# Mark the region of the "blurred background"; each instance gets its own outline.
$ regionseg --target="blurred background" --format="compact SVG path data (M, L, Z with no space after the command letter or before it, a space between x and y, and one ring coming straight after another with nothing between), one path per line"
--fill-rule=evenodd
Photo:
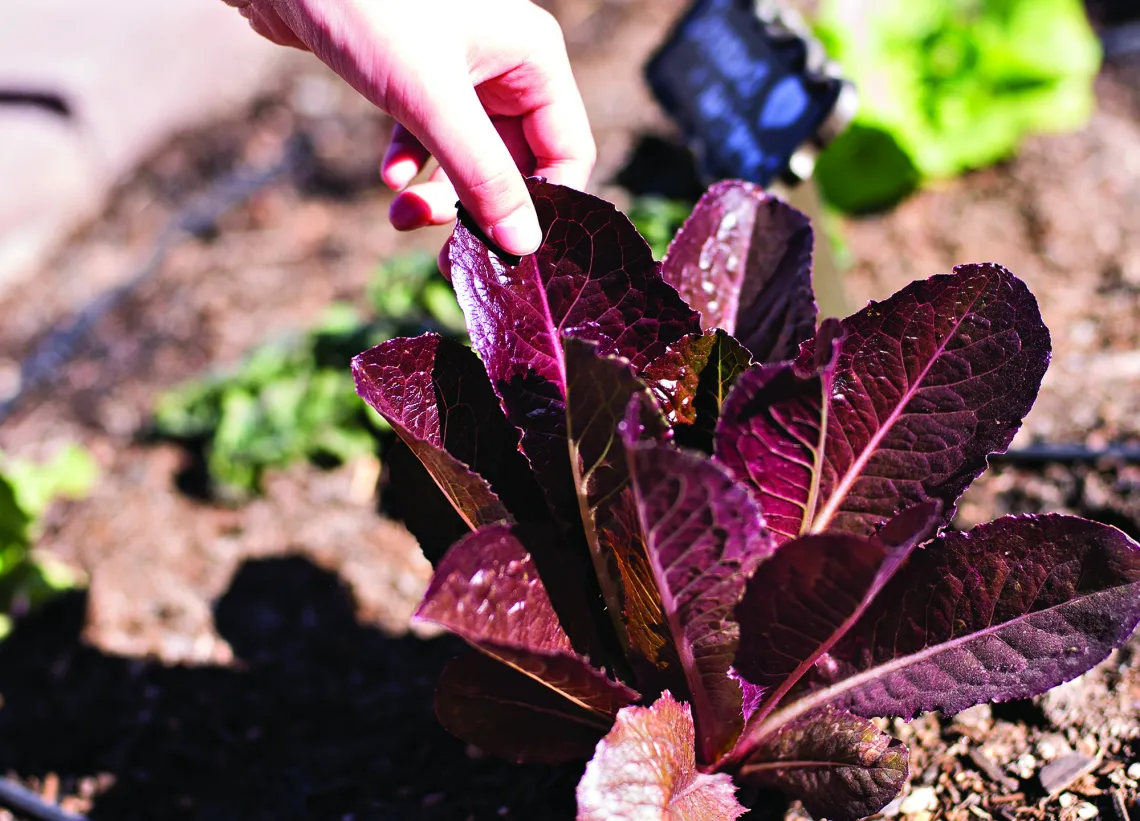
M408 619L431 571L402 522L415 486L390 481L402 458L387 427L355 398L347 366L350 356L388 337L434 330L463 338L462 316L433 262L448 229L396 234L377 169L391 123L312 58L263 43L219 0L7 0L0 13L0 772L92 819L455 819L572 817L573 768L513 767L466 749L437 726L430 703L436 674L457 647L450 638L409 634ZM960 526L1012 512L1063 511L1105 521L1140 539L1140 8L1134 0L798 0L792 3L860 94L854 123L817 158L815 178L794 194L812 207L818 254L836 274L827 296L854 308L961 262L998 261L1030 284L1053 335L1054 363L1011 456L993 465L962 502ZM911 788L887 813L912 818L1130 818L1140 786L1140 661L1130 646L1094 672L1031 703L977 708L944 723L932 716L894 730L914 739ZM592 189L629 212L659 255L701 190L697 173L643 79L643 66L688 6L681 0L545 0L562 25L600 150ZM753 813L777 818L799 810L774 804Z

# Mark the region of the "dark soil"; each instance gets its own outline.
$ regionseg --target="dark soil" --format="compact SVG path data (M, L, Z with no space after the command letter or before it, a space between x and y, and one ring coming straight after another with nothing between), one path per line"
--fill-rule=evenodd
M571 817L574 768L514 767L470 754L436 724L431 706L435 678L442 664L461 649L457 640L393 637L357 619L355 600L338 576L297 554L244 561L213 608L214 625L235 653L229 664L191 666L110 654L82 640L87 597L75 593L28 624L0 648L0 688L5 698L0 762L22 774L56 774L63 792L89 789L91 779L98 794L89 816L96 819L229 819L280 821L291 819L421 819Z
M361 300L371 270L382 259L410 248L436 248L447 232L401 237L389 228L375 169L387 122L306 61L248 110L172 141L122 184L102 218L75 235L40 275L0 296L0 396L15 384L19 360L57 323L139 267L169 217L236 164L269 165L298 134L313 148L310 164L175 248L153 278L99 323L53 385L32 395L0 431L0 448L30 456L71 438L93 449L105 475L91 498L52 511L42 548L88 574L90 586L25 621L0 648L0 769L98 820L571 818L576 768L520 767L481 757L440 730L431 712L432 683L459 643L408 631L408 618L430 572L407 531L375 514L376 462L367 459L327 473L305 465L269 476L264 498L232 510L180 494L176 479L189 456L144 436L155 395L186 378L235 362L254 345L311 324L330 300ZM1032 138L1015 160L915 195L891 214L844 223L849 301L857 305L959 262L998 260L1023 277L1038 296L1054 341L1054 366L1017 442L1140 442L1140 68L1116 65L1099 80L1100 111L1079 134ZM917 818L1129 818L1140 782L1133 749L1140 734L1140 656L1132 645L1088 675L1035 701L977 708L946 722L932 716L892 729L912 745L912 785L885 814ZM613 179L638 135L666 131L640 82L639 66L683 4L676 0L563 0L550 4L562 19L602 149L599 180ZM967 495L958 514L962 526L1010 512L1068 511L1110 523L1140 538L1140 466L1107 462L1038 468L994 467ZM778 818L784 806L773 800L755 814ZM622 191L600 184L603 194L620 200Z

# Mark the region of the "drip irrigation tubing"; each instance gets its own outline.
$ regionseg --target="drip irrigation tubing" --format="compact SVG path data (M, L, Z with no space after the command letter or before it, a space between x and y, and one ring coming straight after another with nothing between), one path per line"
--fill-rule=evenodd
M1102 447L1091 447L1079 444L1053 443L1035 443L1022 448L1010 450L1002 454L995 454L990 457L991 463L1006 464L1018 466L1032 466L1056 463L1069 464L1088 462L1093 463L1105 460L1132 463L1140 463L1140 445L1124 444L1112 444Z
M53 382L62 368L74 355L79 345L98 321L118 306L134 291L158 272L168 254L185 239L208 232L223 215L269 185L296 174L310 154L308 143L298 136L288 143L277 161L264 168L240 167L218 179L201 195L194 198L174 215L159 234L150 253L142 265L122 283L99 294L68 321L50 330L40 344L21 363L18 389L12 396L0 403L0 424L4 423L32 392Z

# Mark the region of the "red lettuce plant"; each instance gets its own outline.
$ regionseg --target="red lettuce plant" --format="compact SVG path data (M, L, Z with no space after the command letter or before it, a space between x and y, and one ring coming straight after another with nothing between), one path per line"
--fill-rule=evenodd
M1067 516L1007 517L966 532L945 532L961 492L1011 440L1035 397L1050 356L1050 338L1026 286L997 264L967 265L918 283L841 321L818 322L810 281L812 233L805 216L749 185L730 181L711 188L658 264L631 224L607 202L535 179L529 182L546 238L535 255L504 260L462 219L449 244L453 280L475 351L433 335L389 341L354 360L358 390L392 425L435 482L422 495L422 511L444 498L445 514L418 516L421 543L435 544L457 514L467 533L442 554L417 617L445 626L476 648L443 672L436 712L449 731L487 751L522 762L592 758L579 786L579 818L723 819L742 814L735 786L772 786L802 800L811 814L841 821L874 813L896 795L907 776L907 749L869 721L1036 695L1089 669L1129 636L1140 617L1140 547L1111 527Z

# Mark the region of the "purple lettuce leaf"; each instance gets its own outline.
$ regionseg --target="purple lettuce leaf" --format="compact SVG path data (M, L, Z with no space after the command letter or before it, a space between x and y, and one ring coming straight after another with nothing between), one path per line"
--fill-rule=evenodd
M935 535L941 511L938 503L927 503L903 512L885 526L877 537L861 537L843 533L809 535L784 544L750 581L734 615L740 626L740 643L734 667L746 681L765 690L765 697L755 714L755 721L762 721L825 654L829 652L857 622L918 545ZM747 743L743 741L738 756L747 755Z
M646 544L633 504L628 461L618 428L637 439L663 440L669 433L668 424L642 382L637 379L627 359L599 355L597 343L565 337L562 342L565 355L567 411L567 440L578 503L594 567L608 610L624 646L646 665L634 662L641 672L677 664L669 651L666 618L646 560Z
M811 282L813 232L806 216L753 184L726 180L709 188L670 245L663 263L662 275L701 316L702 329L719 328L740 340L758 362L773 362L794 358L801 343L814 334L817 312Z
M398 439L384 453L384 468L389 478L381 498L384 514L402 523L416 539L423 554L434 568L454 543L471 532L470 528L418 458L402 440Z
M529 552L509 526L497 525L472 533L454 545L440 563L414 617L443 626L490 655L528 675L583 708L612 716L623 706L637 699L637 693L620 683L612 681L578 654L564 631Z
M640 374L661 406L673 429L674 437L679 444L712 454L714 430L729 392L736 381L753 363L750 353L737 341L722 330L710 330L698 336L688 336L673 345L660 357L646 367Z
M733 667L729 672L730 677L739 685L742 697L742 714L745 725L749 721L762 704L766 692L764 688L753 684L742 677Z
M853 821L878 812L898 794L908 775L908 749L900 742L891 738L866 719L832 709L824 709L784 726L766 741L739 770L738 780L743 783L775 788L800 801L813 817L839 821Z
M948 716L975 704L1034 696L1084 673L1126 640L1140 620L1140 546L1115 528L1068 516L1050 515L1037 517L1006 517L964 533L952 533L913 553L851 630L831 648L831 683L790 703L748 732L751 741L762 739L776 728L820 707L831 706L863 716L911 717L935 709Z
M598 342L600 354L622 356L639 370L684 336L700 331L699 317L662 278L648 246L626 217L604 200L564 187L531 178L527 181L545 238L538 251L512 264L496 255L470 227L470 218L462 211L448 248L453 283L475 349L480 355L509 420L522 432L522 445L556 514L567 523L577 519L578 507L566 447L566 366L563 335Z
M612 821L616 819L661 819L665 821L732 821L744 814L745 809L735 798L735 788L729 774L705 774L698 770L694 756L694 728L688 704L676 701L667 691L651 707L627 707L620 712L612 729L598 744L577 789L578 812L576 821Z
M542 504L525 458L518 451L518 433L505 418L478 357L466 346L431 333L420 337L392 339L355 357L352 366L358 393L391 424L404 443L416 455L470 529L512 519L511 508L524 519L534 516L535 504Z
M815 357L809 364L779 363L754 367L741 376L725 402L714 436L714 455L738 481L752 485L774 537L780 544L806 533L819 498L820 469L828 421L826 397L830 395L842 338L840 322L830 319L823 323L814 344Z
M556 764L571 760L589 758L598 742L610 728L612 719L576 704L533 678L482 653L469 653L450 662L441 675L436 691L435 706L440 723L452 734L488 753L517 763L532 762Z
M953 273L914 283L883 302L872 304L842 322L845 336L829 395L823 468L819 480L819 497L810 532L841 531L867 535L904 507L937 499L943 503L946 522L952 517L957 497L985 468L988 455L1006 449L1035 398L1050 357L1050 340L1035 300L1023 283L999 265L958 265ZM797 362L808 371L815 361L814 343L805 343Z
M626 442L636 506L648 551L649 564L686 680L696 723L698 761L712 765L731 749L743 725L741 686L729 676L740 633L731 615L753 570L775 550L758 506L746 488L734 482L725 471L709 459L667 444Z

